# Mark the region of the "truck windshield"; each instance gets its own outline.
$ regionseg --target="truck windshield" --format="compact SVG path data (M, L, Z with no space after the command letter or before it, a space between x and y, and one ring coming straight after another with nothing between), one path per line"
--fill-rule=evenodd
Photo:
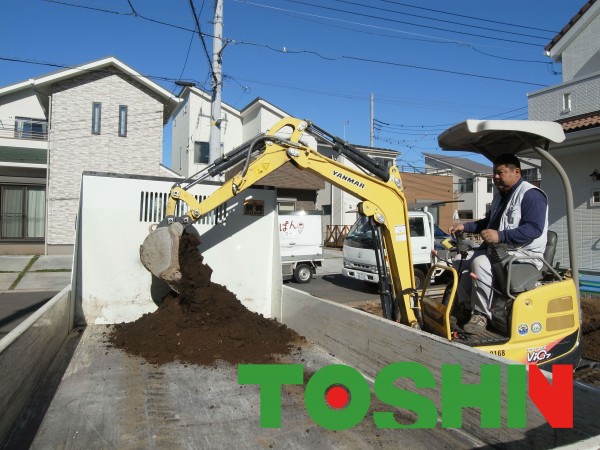
M372 228L367 217L362 216L351 227L344 241L344 245L357 248L375 249L373 241ZM411 217L409 220L410 235L412 238L425 236L425 226L423 218L419 217Z
M372 237L372 228L367 217L362 216L352 225L345 239L344 244L351 247L359 248L374 249L374 243Z

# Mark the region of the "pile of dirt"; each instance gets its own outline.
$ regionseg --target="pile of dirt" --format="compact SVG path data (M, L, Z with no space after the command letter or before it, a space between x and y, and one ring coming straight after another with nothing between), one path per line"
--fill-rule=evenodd
M583 357L597 361L600 361L600 298L586 297L581 297L582 317L582 329Z
M211 282L212 269L203 262L203 257L197 249L199 242L196 234L183 234L180 246L180 264L183 277L176 287L179 294L172 292L155 312L146 314L134 322L114 325L107 339L114 346L122 349L128 353L144 357L148 362L159 365L177 360L183 363L202 365L214 365L219 359L233 364L248 363L272 363L277 361L278 357L299 349L306 341L294 331L277 322L250 311L224 286Z

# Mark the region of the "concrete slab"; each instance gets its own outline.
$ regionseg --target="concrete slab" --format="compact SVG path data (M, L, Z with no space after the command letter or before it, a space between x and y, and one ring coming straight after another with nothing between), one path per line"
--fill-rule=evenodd
M4 291L9 289L11 285L12 285L19 275L20 274L16 272L14 273L0 273L0 291Z
M0 272L22 272L27 265L31 260L34 256L0 256Z
M50 270L72 270L72 256L60 255L42 255L36 260L29 270L29 272L35 271Z
M54 290L59 291L71 283L71 272L27 272L20 281L14 290Z

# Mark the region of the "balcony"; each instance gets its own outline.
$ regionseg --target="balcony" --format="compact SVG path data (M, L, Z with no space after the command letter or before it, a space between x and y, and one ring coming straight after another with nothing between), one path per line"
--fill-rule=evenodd
M37 141L48 141L48 120L19 117L12 119L0 118L0 139L34 140Z

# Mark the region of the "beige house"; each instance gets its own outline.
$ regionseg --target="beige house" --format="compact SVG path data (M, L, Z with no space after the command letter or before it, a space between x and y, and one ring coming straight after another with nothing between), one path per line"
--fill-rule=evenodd
M75 238L75 227L82 171L99 171L126 174L162 176L173 176L173 172L161 165L162 153L163 127L179 102L178 98L114 57L110 57L0 88L0 254L71 254Z

